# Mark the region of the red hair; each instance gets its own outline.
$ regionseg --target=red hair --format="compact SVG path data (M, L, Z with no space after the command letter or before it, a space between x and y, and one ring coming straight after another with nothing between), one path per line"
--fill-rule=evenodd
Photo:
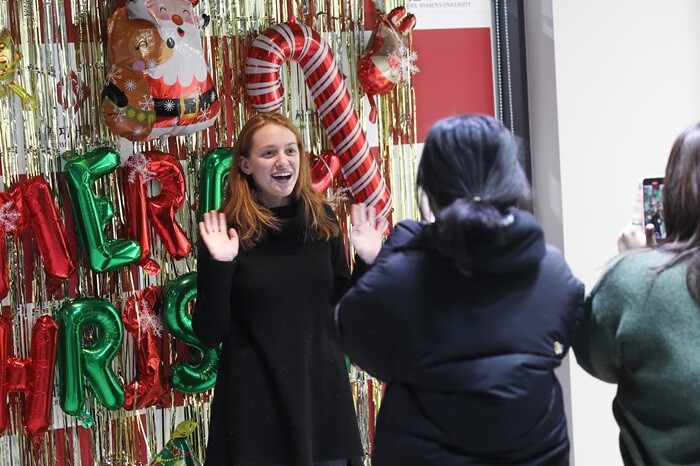
M299 171L298 178L291 195L304 211L304 233L306 238L329 240L341 232L335 220L328 212L328 204L325 198L314 190L312 183L308 155L305 151L301 135L292 120L278 113L259 113L248 120L240 132L233 148L233 158L229 175L225 201L221 210L236 229L242 249L250 249L263 239L268 229L279 230L278 221L270 210L260 203L253 178L240 170L239 157L247 158L252 147L254 135L263 127L271 124L281 126L291 131L295 136L300 155Z

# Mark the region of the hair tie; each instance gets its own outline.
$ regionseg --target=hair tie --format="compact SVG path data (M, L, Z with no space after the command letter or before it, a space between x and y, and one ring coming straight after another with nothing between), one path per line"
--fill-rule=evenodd
M474 196L473 199L474 202L479 202L481 201L481 197L477 196Z

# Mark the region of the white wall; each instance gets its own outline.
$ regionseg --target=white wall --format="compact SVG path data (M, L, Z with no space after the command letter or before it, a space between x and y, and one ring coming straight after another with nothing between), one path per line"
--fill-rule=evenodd
M666 159L675 136L700 117L700 0L677 0L662 2L655 0L526 0L525 9L535 212L545 228L548 241L562 248L572 269L590 290L606 261L616 253L615 243L619 230L631 219L634 196L640 178L663 175ZM614 466L622 464L618 449L618 429L610 411L615 387L595 380L580 369L571 357L572 422L575 465L580 466Z

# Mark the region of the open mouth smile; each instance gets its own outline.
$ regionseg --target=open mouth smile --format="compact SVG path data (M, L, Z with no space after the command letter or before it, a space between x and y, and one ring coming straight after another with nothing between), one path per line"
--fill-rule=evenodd
M277 181L288 181L292 178L292 174L287 172L282 172L284 173L278 173L272 174L272 178L276 180Z

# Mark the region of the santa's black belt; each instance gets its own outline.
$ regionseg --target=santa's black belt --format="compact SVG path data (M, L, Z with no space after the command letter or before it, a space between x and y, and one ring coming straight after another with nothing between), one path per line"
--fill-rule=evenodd
M201 94L197 97L153 99L154 105L155 115L162 117L195 117L201 110L209 108L217 99L216 91L213 89L205 93Z

